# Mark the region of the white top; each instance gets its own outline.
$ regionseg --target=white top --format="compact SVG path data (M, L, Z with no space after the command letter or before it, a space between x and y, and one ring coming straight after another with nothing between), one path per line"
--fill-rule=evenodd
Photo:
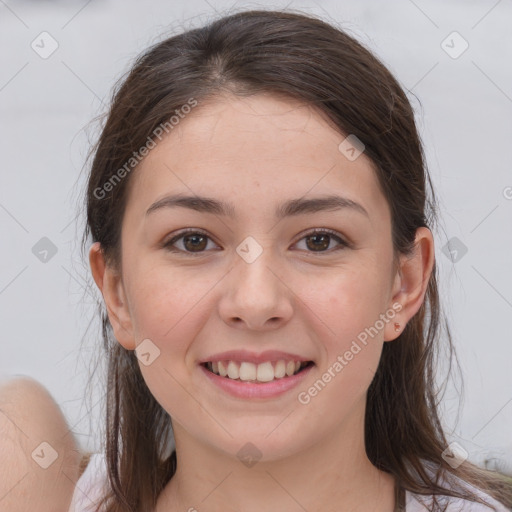
M103 494L103 484L107 482L106 463L102 453L96 453L92 455L86 468L76 484L69 510L69 512L101 512L96 508Z
M107 480L105 460L101 453L97 453L92 455L88 465L84 472L78 481L73 496L69 512L102 512L97 507L102 495L103 485ZM438 496L438 502L449 504L445 512L492 512L491 508L481 504L458 498L442 496ZM415 494L405 491L406 505L406 512L430 512L429 504L433 497L428 497ZM506 507L484 492L465 482L465 485L485 500L496 507L497 512L510 512Z

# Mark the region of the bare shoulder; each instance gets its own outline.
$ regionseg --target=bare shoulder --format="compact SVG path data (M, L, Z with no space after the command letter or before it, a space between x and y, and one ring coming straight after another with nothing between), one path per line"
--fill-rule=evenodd
M2 456L0 467L0 509L15 512L29 510L37 510L42 512L58 510L67 510L79 473L82 456L73 435L59 406L45 387L37 381L29 377L13 377L0 381L0 452Z

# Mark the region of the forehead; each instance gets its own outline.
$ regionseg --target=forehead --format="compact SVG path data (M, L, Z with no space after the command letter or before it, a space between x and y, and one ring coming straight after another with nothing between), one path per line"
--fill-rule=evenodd
M256 95L249 97L224 97L199 105L188 114L183 116L168 135L152 149L135 170L132 179L127 208L141 210L170 193L181 193L202 195L237 204L235 213L275 210L276 205L284 200L311 195L339 194L363 204L371 216L387 218L388 210L370 159L364 153L352 162L340 151L339 146L346 136L334 128L321 113L312 107L293 99L267 95Z

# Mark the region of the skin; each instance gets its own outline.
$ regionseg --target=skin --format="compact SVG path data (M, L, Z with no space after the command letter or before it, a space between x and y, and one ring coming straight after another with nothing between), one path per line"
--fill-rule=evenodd
M383 343L396 340L395 321L404 327L423 302L434 259L434 241L428 228L417 229L415 254L393 266L390 211L366 154L351 162L337 148L344 137L316 110L292 100L262 94L246 98L222 97L194 109L142 162L134 173L122 226L122 263L119 269L106 265L98 243L90 249L90 262L94 278L103 295L117 341L129 351L148 337L161 353L149 366L139 365L151 393L172 417L179 468L158 499L157 512L180 510L228 511L393 511L395 479L371 465L364 448L364 417L366 393L378 365ZM314 361L315 366L300 387L270 400L244 400L230 397L208 382L197 364L201 359L222 351L242 348L256 352L273 349L296 353ZM306 406L297 401L297 392L307 390L351 345L356 336L374 323L397 302L403 308ZM276 220L274 208L289 198L315 197L336 192L363 205L369 217L349 209L311 213ZM178 192L212 197L233 203L237 219L179 208L162 208L146 216L147 208L165 195ZM176 240L174 247L186 252L174 253L161 246L184 228L201 228L208 233L199 256L194 257L194 241ZM263 252L252 264L241 258L235 249L249 235L259 243ZM336 238L328 238L325 246L307 237L313 228L331 228L352 245L335 251L340 244ZM261 452L261 459L250 468L241 463L236 453L249 441Z
M81 457L78 445L60 408L46 389L38 382L28 377L12 377L0 383L0 510L12 512L25 512L30 509L42 512L51 512L68 510L76 483L79 477L79 464Z

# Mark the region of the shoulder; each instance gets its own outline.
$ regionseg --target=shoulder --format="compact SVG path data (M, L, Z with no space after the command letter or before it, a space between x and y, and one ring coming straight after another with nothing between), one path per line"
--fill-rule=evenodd
M81 468L82 473L76 485L69 510L69 512L101 512L98 508L99 502L103 496L107 480L106 464L104 454L100 453L92 453L85 456Z

